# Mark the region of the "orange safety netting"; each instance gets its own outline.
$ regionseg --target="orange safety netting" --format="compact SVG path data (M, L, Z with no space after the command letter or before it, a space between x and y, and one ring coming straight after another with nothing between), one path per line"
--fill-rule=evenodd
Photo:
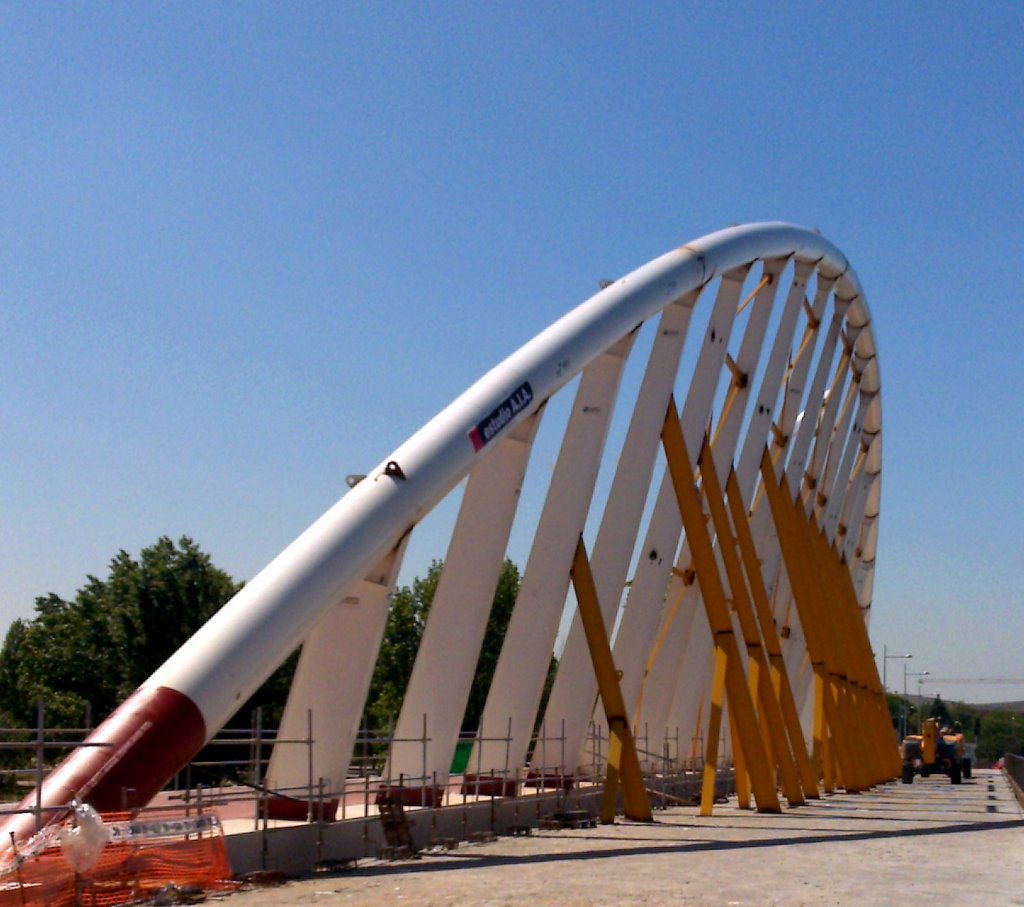
M110 907L144 900L171 886L208 891L234 889L222 828L216 816L211 813L187 817L181 812L159 811L132 817L127 813L104 814L102 818L111 833L111 840L105 845L98 861L88 872L77 875L65 858L56 835L38 852L20 857L0 870L0 907Z

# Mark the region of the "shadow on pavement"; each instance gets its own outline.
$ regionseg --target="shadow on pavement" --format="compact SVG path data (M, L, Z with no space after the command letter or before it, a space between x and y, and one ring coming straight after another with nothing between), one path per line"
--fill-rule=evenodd
M953 824L936 828L906 829L883 831L842 832L798 837L780 837L741 841L701 841L638 847L623 847L587 850L578 852L513 855L491 855L447 857L441 862L420 862L360 867L355 874L361 876L388 875L397 873L445 872L454 870L564 862L677 853L689 853L777 847L812 844L847 843L852 841L890 839L982 832L1024 827L1024 819L1013 819L1005 821L971 822Z

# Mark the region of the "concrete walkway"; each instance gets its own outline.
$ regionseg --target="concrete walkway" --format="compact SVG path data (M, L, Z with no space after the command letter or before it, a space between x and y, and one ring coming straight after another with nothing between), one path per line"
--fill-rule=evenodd
M759 905L886 904L1024 905L1024 816L1006 781L996 772L976 771L973 779L955 787L942 777L916 780L911 787L896 783L863 795L838 794L779 815L761 815L735 809L735 800L716 808L713 818L700 819L693 808L657 812L655 825L619 824L578 831L536 832L528 838L503 838L483 846L462 844L458 850L403 863L361 862L356 870L339 875L321 875L275 888L239 892L225 899L226 907L395 904L536 905Z

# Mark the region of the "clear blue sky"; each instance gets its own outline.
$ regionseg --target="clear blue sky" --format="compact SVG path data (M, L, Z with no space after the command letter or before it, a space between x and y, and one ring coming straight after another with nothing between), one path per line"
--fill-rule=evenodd
M1017 4L386 4L26 3L0 4L0 624L31 614L34 596L53 591L68 597L121 547L135 553L161 535L191 535L237 578L249 578L342 493L344 475L371 467L498 360L594 291L597 278L618 276L676 245L731 223L777 218L819 228L849 255L866 288L881 352L885 443L882 525L872 631L876 648L914 652L913 669L944 677L1022 676L1022 340L1024 333L1024 8ZM941 687L944 697L1024 699L1024 688ZM411 568L423 568L429 553L421 543Z

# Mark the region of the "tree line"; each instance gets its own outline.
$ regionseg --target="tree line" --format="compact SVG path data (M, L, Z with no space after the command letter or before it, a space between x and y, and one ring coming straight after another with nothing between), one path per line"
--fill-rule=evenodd
M425 577L415 579L411 586L398 587L393 594L384 636L372 681L363 722L370 728L384 728L397 719L405 690L411 675L416 655L443 566L443 561L434 560ZM520 585L520 573L515 564L507 557L501 568L462 724L463 732L473 732L478 727ZM557 659L552 655L538 715L542 715L557 669Z
M38 703L43 702L48 727L82 727L99 723L236 593L244 585L216 566L192 539L162 537L135 557L122 549L110 560L108 575L102 579L90 575L70 601L52 593L36 598L34 618L15 620L9 627L0 653L0 722L9 727L35 727ZM436 559L424 576L394 590L363 719L370 728L383 729L396 720L444 563ZM520 573L508 558L502 566L462 727L469 732L477 727L519 589ZM297 658L297 652L240 709L231 726L249 726L252 709L262 707L264 726L276 726L282 714ZM557 662L552 658L545 694L550 688Z
M908 733L918 733L922 720L929 718L938 718L942 724L951 726L959 721L965 741L976 744L975 756L978 763L983 766L990 765L1007 753L1024 755L1024 714L1007 709L992 709L955 701L945 702L939 694L930 703L923 701L918 703L897 694L887 693L886 697L895 729L900 726L901 715L905 717Z
M36 725L38 703L43 702L47 727L83 727L98 724L244 585L216 566L192 539L162 537L135 557L122 549L111 560L106 578L90 576L70 601L52 593L36 598L34 618L14 620L0 649L0 725L27 729ZM363 718L364 726L380 731L396 721L444 563L435 559L424 576L394 590ZM939 696L921 712L962 724L966 739L976 741L978 762L993 762L1006 752L1024 753L1024 714L986 710L960 703L945 703ZM463 722L464 732L477 728L521 582L517 566L507 558L502 566ZM275 727L281 718L297 657L295 652L240 709L230 726L248 727L255 707L263 709L264 726ZM918 722L918 705L895 694L886 694L895 723L904 712L912 729ZM552 656L545 688L545 700L553 681L558 662Z

